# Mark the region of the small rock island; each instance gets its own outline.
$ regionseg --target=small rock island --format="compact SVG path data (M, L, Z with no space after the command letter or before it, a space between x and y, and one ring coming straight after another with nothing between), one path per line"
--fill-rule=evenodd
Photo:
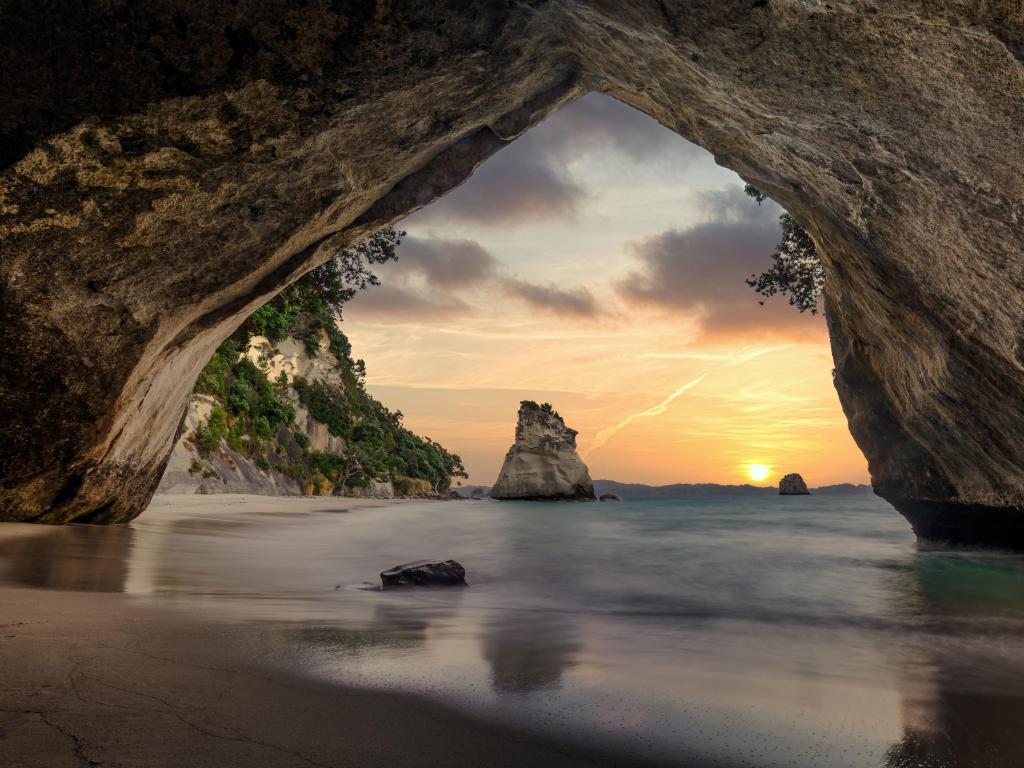
M540 405L533 401L523 400L520 405L514 445L508 451L499 475L490 492L490 498L510 500L595 500L593 484L587 467L576 453L576 431L566 426L562 418L548 402Z
M779 495L811 495L805 482L800 474L796 473L790 473L781 478L779 485Z

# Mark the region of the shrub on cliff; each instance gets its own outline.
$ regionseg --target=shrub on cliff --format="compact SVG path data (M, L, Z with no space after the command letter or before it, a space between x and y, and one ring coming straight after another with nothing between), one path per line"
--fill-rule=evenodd
M521 408L526 408L541 412L553 416L558 419L562 418L559 413L555 410L551 404L547 402L540 404L531 400L524 400L519 403Z
M319 348L322 331L326 331L330 339L332 352L340 358L350 356L351 348L344 336L335 332L335 322L340 319L343 305L363 289L381 283L370 267L398 259L396 249L405 233L387 226L352 247L344 250L287 287L252 315L246 322L250 335L262 335L273 343L292 337L304 342L309 353L314 356Z
M773 262L771 267L759 275L751 275L745 282L764 298L760 303L764 305L764 300L777 294L788 295L790 305L794 306L801 312L809 311L817 315L819 301L824 287L825 275L824 269L812 239L790 214L784 212L780 217L783 234L775 252L771 256ZM746 193L760 203L768 198L748 183L745 187Z
M226 405L216 426L211 422L197 427L191 439L206 457L225 439L234 449L254 459L261 466L269 466L267 450L287 451L287 446L276 446L275 439L283 425L289 429L299 450L305 454L303 461L276 462L274 468L301 483L316 487L329 480L335 487L367 485L369 481L404 478L428 482L437 492L447 490L453 477L467 477L460 458L429 439L418 436L402 426L402 413L392 412L365 392L366 363L351 358L351 346L338 325L343 304L360 289L380 283L368 267L396 258L395 249L404 233L387 228L299 279L252 315L231 338L222 344L199 376L194 390L217 398ZM296 377L290 383L286 374L273 381L244 354L253 335L262 335L273 343L292 337L303 341L310 356L319 354L322 334L326 332L342 385ZM334 436L346 441L343 454L310 451L310 439L292 423L295 417L292 392L302 406Z

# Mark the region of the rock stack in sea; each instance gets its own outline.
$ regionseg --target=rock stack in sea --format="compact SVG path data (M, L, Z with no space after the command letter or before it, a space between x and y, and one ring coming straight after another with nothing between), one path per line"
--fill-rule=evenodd
M810 493L805 482L800 474L796 473L790 473L781 478L779 485L779 495L809 495Z
M494 499L554 500L559 499L595 500L593 484L586 466L576 453L576 431L566 426L560 415L548 404L539 405L532 401L522 401L518 414L515 442L508 452L498 477L489 494Z

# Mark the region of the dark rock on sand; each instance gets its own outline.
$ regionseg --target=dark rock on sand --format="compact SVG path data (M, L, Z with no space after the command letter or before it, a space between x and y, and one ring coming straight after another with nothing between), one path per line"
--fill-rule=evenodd
M800 474L796 473L791 473L784 476L779 483L779 495L811 495L805 482Z
M396 566L380 573L383 587L416 586L446 586L465 585L465 569L461 564L453 560L442 561L434 560L420 560Z

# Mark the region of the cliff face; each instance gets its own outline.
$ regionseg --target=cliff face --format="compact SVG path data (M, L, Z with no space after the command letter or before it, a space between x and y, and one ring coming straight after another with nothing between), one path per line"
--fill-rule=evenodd
M548 406L543 407L525 400L519 409L514 446L509 449L498 477L490 492L490 497L496 499L528 499L533 500L556 499L595 499L593 484L586 466L576 453L576 431L566 426L561 417Z
M157 494L190 494L245 493L276 496L301 495L302 489L296 481L271 466L264 470L249 458L222 442L204 458L190 439L201 425L207 423L212 409L223 404L206 395L195 395L190 399L183 426L182 434L176 442L157 490ZM286 457L275 452L275 464Z
M475 166L558 106L590 89L612 93L699 145L789 210L814 239L827 272L827 302L837 390L878 492L906 514L921 535L1024 546L1024 153L1024 17L1019 0L836 0L832 2L721 0L565 0L514 4L496 0L303 5L276 0L241 5L168 0L127 13L123 4L0 4L0 291L0 348L19 351L0 368L0 520L127 521L143 510L164 467L196 376L218 345L273 294L342 247L430 202L467 178Z
M294 407L295 415L292 425L279 425L258 458L240 447L237 451L226 437L217 438L215 446L202 450L199 435L210 430L210 420L216 408L223 412L226 403L210 395L194 394L190 399L181 433L175 444L157 490L157 494L194 494L246 493L261 495L282 496L342 494L365 497L390 498L396 496L392 479L364 478L360 484L352 487L339 486L317 470L315 455L342 456L348 447L344 438L332 434L328 426L311 415L293 388L279 387L283 398ZM344 391L342 364L330 351L328 338L322 338L317 354L311 354L302 342L290 337L274 344L261 335L251 338L244 354L271 382L302 380L320 381ZM417 493L432 493L431 483L425 482L426 490L417 485Z
M330 309L324 302L336 294L331 268L315 270L256 312L218 350L201 372L158 493L246 493L282 495L432 496L447 489L453 473L464 474L459 459L439 445L402 427L400 414L393 413L367 393L363 381L366 363L352 359L350 344L338 325L338 308Z

